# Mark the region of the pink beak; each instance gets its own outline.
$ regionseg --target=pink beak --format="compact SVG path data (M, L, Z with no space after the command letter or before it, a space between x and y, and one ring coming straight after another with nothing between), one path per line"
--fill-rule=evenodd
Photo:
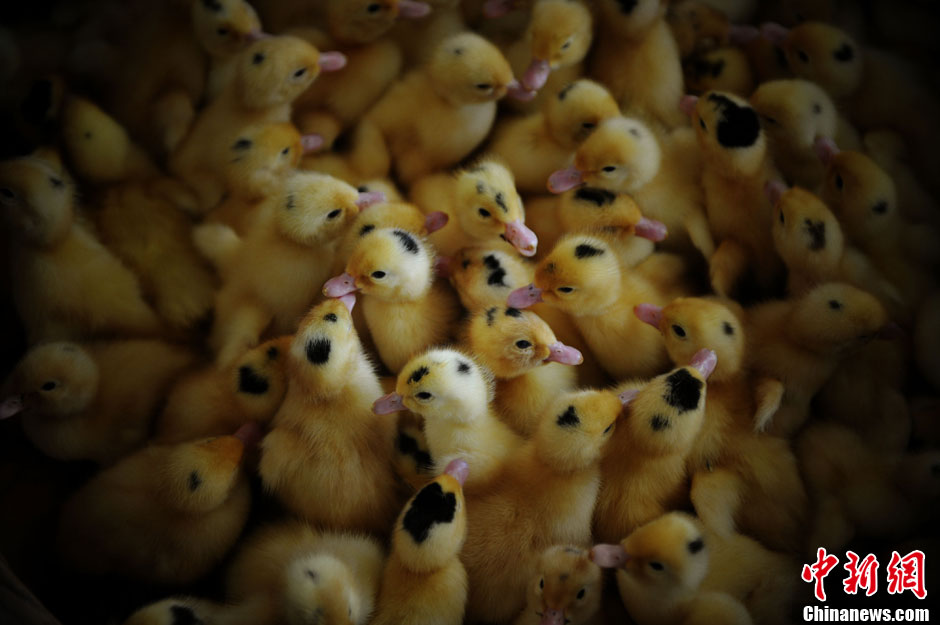
M538 241L537 235L520 220L507 223L505 227L505 234L507 241L515 247L523 256L530 257L535 255Z
M399 9L399 17L410 19L416 19L424 17L431 13L431 6L423 2L417 2L413 0L400 0L398 7Z
M301 137L301 143L303 154L308 154L320 150L324 145L324 140L322 136L313 132L312 134L306 134Z
M629 558L629 556L621 545L601 544L593 546L590 552L590 558L594 563L603 568L618 568L623 566Z
M779 201L781 197L788 189L787 185L783 182L778 180L768 180L764 186L764 191L765 195L771 203L772 205L776 205Z
M355 280L349 273L344 273L329 280L325 283L322 291L325 296L332 298L337 298L349 294L355 293L358 289L355 285Z
M507 299L507 306L519 309L524 309L543 301L541 295L542 291L533 284L518 288L511 292Z
M686 95L680 99L679 105L679 109L688 116L692 116L695 111L698 100L698 96Z
M630 389L618 394L618 397L621 402L623 406L627 406L637 397L639 393L639 389Z
M751 25L730 24L728 33L729 41L736 46L745 45L758 38L761 34L759 29Z
M22 395L7 397L0 405L0 421L14 416L23 411L25 408Z
M360 192L356 201L355 202L360 211L365 209L375 204L386 202L386 197L383 191L368 191L366 192Z
M561 193L569 190L583 183L582 173L576 168L572 166L566 169L556 171L550 175L547 186L548 190L555 194Z
M830 138L820 136L815 139L814 144L814 150L817 156L824 165L829 165L829 164L835 155L839 154L840 150L834 140Z
M543 615L538 625L565 625L565 621L564 612L559 610L544 610Z
M245 34L244 38L247 43L252 43L263 39L272 37L272 35L259 30L254 30Z
M664 240L668 234L668 230L665 224L657 220L642 217L635 226L635 235L655 242Z
M463 486L469 474L469 464L464 460L459 458L451 461L445 469L444 473L450 475L455 479Z
M442 278L450 278L453 274L453 259L448 256L440 256L435 258L433 268L436 276Z
M337 71L345 67L347 60L346 56L342 53L337 51L328 51L320 54L318 65L322 71L327 72Z
M449 217L447 213L440 211L434 211L425 215L425 229L427 234L432 233L444 227L449 222Z
M483 16L489 19L493 19L501 17L511 11L513 7L513 0L485 0L483 7Z
M249 421L238 428L233 435L244 443L245 448L254 448L261 441L264 436L264 431L258 423L253 421Z
M716 352L706 348L703 348L694 355L689 365L698 370L705 379L709 377L717 365L718 360Z
M345 306L351 314L356 302L356 297L355 293L350 293L337 297Z
M555 362L567 365L580 365L583 361L583 356L580 351L575 348L566 345L560 342L549 345L550 353L544 362Z
M634 313L638 319L652 326L658 330L662 319L662 308L653 304L644 303L634 306Z
M768 22L760 25L760 33L763 38L769 41L774 45L778 47L783 47L786 42L789 35L789 29L779 24L772 22Z
M378 415L384 415L399 411L404 409L403 400L402 396L393 392L381 397L374 402L372 408L373 412Z
M527 88L517 80L513 79L507 86L507 94L512 98L519 101L526 102L530 101L535 98L537 92Z
M551 72L551 68L548 61L537 59L533 59L523 76L522 82L523 86L530 90L536 91L544 86Z

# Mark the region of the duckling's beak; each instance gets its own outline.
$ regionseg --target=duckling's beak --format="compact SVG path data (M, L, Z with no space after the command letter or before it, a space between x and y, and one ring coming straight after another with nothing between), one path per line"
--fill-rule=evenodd
M321 71L328 72L336 71L342 69L347 64L347 58L343 53L336 51L329 51L320 53L318 64Z
M639 389L630 389L618 394L618 398L621 402L624 407L628 406L639 394Z
M356 302L356 296L353 292L336 298L344 304L350 314L351 314Z
M741 24L730 24L728 30L728 36L730 43L736 46L742 46L747 44L761 36L761 32L756 26Z
M467 462L460 458L458 458L451 461L444 470L444 473L451 476L459 482L462 487L465 482L469 473L469 466Z
M264 431L258 423L253 421L249 421L240 427L232 435L242 441L245 447L251 449L257 446L264 436Z
M398 7L399 11L399 17L410 19L416 19L424 17L431 13L431 6L423 2L417 2L413 0L400 0Z
M629 559L629 555L621 545L603 544L598 544L591 548L590 553L590 559L596 564L602 568L622 568Z
M272 37L273 35L264 32L259 30L252 30L244 35L245 43L252 43L263 39Z
M381 397L374 402L372 407L373 413L380 415L384 415L399 411L404 409L403 397L397 393L393 392Z
M355 278L348 273L344 273L329 280L324 284L322 292L326 296L332 298L338 298L350 294L355 293L358 289L355 284Z
M319 150L324 146L324 139L320 134L314 133L301 135L301 143L303 154L306 155Z
M646 323L652 326L658 330L662 319L662 307L652 304L646 303L642 303L634 306L634 313L637 318Z
M530 101L536 97L536 91L529 89L517 80L513 79L506 87L506 93L512 98L519 101L526 102Z
M828 166L834 156L838 155L840 151L834 140L828 137L818 136L814 142L814 150L818 158L823 164Z
M770 42L777 47L784 47L785 44L789 35L789 29L779 24L772 22L768 22L761 24L759 32L762 37Z
M781 197L788 189L787 185L783 182L779 180L766 180L764 187L764 194L774 207L779 201Z
M551 72L549 61L540 59L533 59L523 76L522 85L530 90L536 91L544 86Z
M508 242L514 246L523 256L530 257L535 255L537 247L538 241L537 235L520 220L516 220L505 225L505 236Z
M483 7L483 15L488 19L493 19L501 17L511 11L514 7L514 0L485 0Z
M578 186L584 182L582 174L576 167L572 166L566 169L556 171L549 176L548 180L547 187L550 192L557 194L567 191Z
M433 266L434 273L437 277L446 279L452 277L453 273L454 259L448 256L439 256L435 258Z
M718 361L717 354L712 350L704 348L695 353L689 364L698 371L706 380L714 370Z
M425 217L425 222L424 226L427 234L430 234L444 227L449 222L449 215L442 211L435 211L428 213Z
M695 111L698 100L698 96L688 95L684 95L679 102L679 109L688 116L691 117Z
M634 231L636 236L656 242L664 240L668 234L668 229L664 223L654 219L643 217L636 223Z
M541 619L538 625L565 625L566 621L564 616L564 612L560 610L546 609L544 611Z
M22 394L6 398L0 405L0 421L14 416L23 411L25 407Z
M583 361L583 356L581 352L575 348L566 345L560 342L556 342L548 346L550 351L549 355L544 362L555 362L567 365L580 365Z
M541 296L542 290L538 288L533 284L518 288L509 294L507 300L507 305L513 308L524 309L543 301Z
M368 191L366 192L360 192L355 202L360 211L365 209L373 205L385 202L386 197L383 191Z

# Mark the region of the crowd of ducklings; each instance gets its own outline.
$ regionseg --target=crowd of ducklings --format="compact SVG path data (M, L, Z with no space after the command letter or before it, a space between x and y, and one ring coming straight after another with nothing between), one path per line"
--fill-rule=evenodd
M95 467L45 509L18 488L17 453L4 471L4 514L22 534L43 510L54 517L52 535L41 539L67 580L103 580L137 589L89 615L81 600L56 601L59 585L36 589L65 621L163 625L511 624L522 625L791 623L807 593L799 572L817 548L928 547L940 481L937 416L940 364L938 101L919 62L935 55L936 41L916 26L920 4L733 0L254 0L166 0L160 3L95 0L56 5L53 20L0 29L6 160L0 162L0 198L5 226L5 280L24 340L10 360L0 399L4 438L22 437L58 471ZM880 50L904 43L905 57Z

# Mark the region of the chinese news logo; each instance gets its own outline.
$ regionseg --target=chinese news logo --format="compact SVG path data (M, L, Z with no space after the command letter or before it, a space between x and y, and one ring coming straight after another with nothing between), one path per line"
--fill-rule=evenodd
M900 594L909 589L918 599L924 599L927 594L925 583L925 554L918 549L903 556L892 550L892 556L885 570L886 574L887 590L888 594ZM878 573L879 563L875 555L871 554L862 559L854 552L846 551L847 561L843 567L848 573L843 582L843 588L846 593L854 595L860 590L864 590L866 596L873 596L878 590ZM839 560L837 556L827 553L825 548L818 548L816 562L803 565L801 577L806 583L814 583L814 593L817 600L826 601L824 579L838 564Z

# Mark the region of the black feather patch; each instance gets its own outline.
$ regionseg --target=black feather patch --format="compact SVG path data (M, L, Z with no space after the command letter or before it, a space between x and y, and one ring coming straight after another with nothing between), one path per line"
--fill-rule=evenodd
M557 94L558 100L563 101L566 97L568 93L575 85L575 83L571 83L566 86Z
M504 196L502 192L497 192L495 196L495 202L501 209L504 213L508 213L508 208L505 202Z
M331 343L329 339L321 338L316 338L307 342L306 347L306 356L308 361L315 365L321 365L326 363L329 359L331 348Z
M494 322L494 316L497 309L494 307L487 310L486 313L487 325L492 326Z
M854 51L853 47L849 43L845 43L837 50L833 52L833 57L837 60L841 62L847 62L851 61L854 57Z
M556 423L561 427L574 427L580 425L580 419L573 405L569 405L565 411L565 412L558 416Z
M719 59L713 62L705 58L694 58L687 66L694 77L700 79L710 75L713 78L718 78L721 74L725 66L725 59Z
M872 207L872 211L877 214L884 214L888 211L888 206L887 201L881 200Z
M509 287L505 283L504 279L506 275L506 271L501 266L497 269L488 274L487 283L490 286L496 286Z
M239 392L255 395L261 395L267 392L269 388L269 384L267 378L259 375L248 365L244 365L239 368Z
M599 207L613 203L616 198L616 194L604 189L582 187L577 190L574 197L578 200L592 203Z
M457 502L455 493L445 493L438 482L433 482L425 487L416 495L402 521L402 526L412 537L416 543L421 543L428 538L432 526L437 523L448 523L454 520Z
M188 487L191 492L196 491L202 483L201 479L196 471L192 471L189 476L188 481Z
M509 306L505 312L505 315L515 318L521 318L522 314L520 310Z
M720 110L721 118L717 127L717 138L719 143L726 148L748 147L756 142L760 134L760 124L758 115L752 108L745 106L740 106L725 96L713 93L708 96L708 100L715 103Z
M361 237L367 234L375 229L375 225L371 224L367 224L362 226L362 227L359 231L358 236Z
M580 259L597 256L604 254L604 250L599 249L587 244L580 244L575 249L575 257Z
M418 244L414 238L408 233L404 231L395 229L392 232L395 236L399 238L406 251L413 254L418 254L419 248Z
M265 59L265 55L264 54L259 52L260 53L255 53L252 59L252 63L256 65L260 65Z
M485 266L490 269L497 269L501 267L499 260L493 255L488 255L483 258L484 267Z
M694 540L688 543L687 547L690 553L695 554L701 551L704 547L704 543L701 537Z
M813 222L811 221L804 226L806 231L810 236L809 250L814 251L818 251L824 248L826 243L826 238L825 223L822 221Z
M338 316L334 313L329 313L323 317L324 320L329 322L334 323L338 321Z
M622 13L626 14L630 14L635 8L639 0L616 0L619 6Z
M475 187L478 194L483 194L485 189L485 185L481 182L477 182Z
M682 368L669 375L666 379L667 388L663 398L669 405L675 408L681 413L697 408L701 395L701 390L704 384L701 380L695 377L686 369Z
M423 377L429 373L429 368L422 366L417 369L413 371L410 375L408 379L408 383L416 383L420 381Z
M459 361L457 369L459 373L464 375L469 374L470 370L470 364L464 361Z
M292 210L295 206L295 202L293 194L288 194L286 200L286 207L288 210Z
M669 427L670 427L670 422L665 416L657 414L653 416L650 420L650 424L651 428L655 431L661 431Z
M203 625L203 621L197 617L192 609L186 606L180 605L173 605L170 609L172 617L172 625Z
M419 447L416 440L405 432L399 432L396 443L398 451L403 455L410 456L414 459L420 472L429 472L433 465L433 462L430 454Z
M271 346L267 351L267 356L269 360L273 360L277 358L279 354L279 349L275 346Z

